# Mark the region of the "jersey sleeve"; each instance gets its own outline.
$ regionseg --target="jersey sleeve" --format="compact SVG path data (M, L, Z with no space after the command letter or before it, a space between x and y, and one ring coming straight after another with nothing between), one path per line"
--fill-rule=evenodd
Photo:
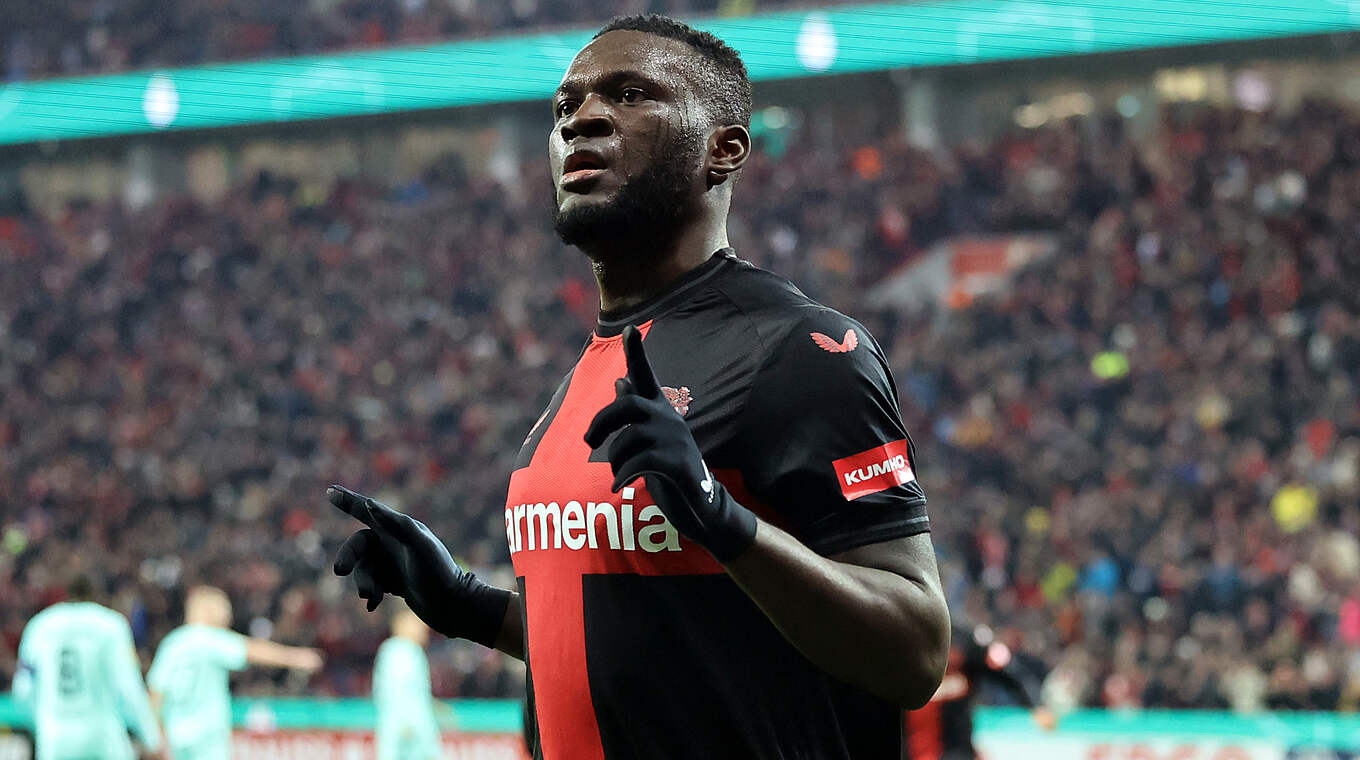
M901 419L893 378L879 347L863 325L827 308L797 323L771 350L753 382L743 414L741 435L747 452L743 475L748 489L797 539L826 556L869 544L929 531L925 494L916 479L914 449Z
M229 670L237 671L244 669L247 665L247 637L233 631L223 629L212 631L209 646L212 658L221 666Z

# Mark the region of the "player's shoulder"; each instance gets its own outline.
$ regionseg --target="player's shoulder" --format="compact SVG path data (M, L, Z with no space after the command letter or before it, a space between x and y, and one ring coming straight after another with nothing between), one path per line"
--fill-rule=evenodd
M242 634L227 628L208 625L191 625L187 624L178 629L183 631L182 637L185 642L194 646L213 648L235 646L245 641L246 637Z
M409 668L415 661L420 651L418 646L395 635L385 640L379 647L376 654L374 664L375 668L387 672L399 672Z
M87 616L110 633L119 634L130 634L131 626L128 618L119 611L93 603L86 603L86 609L81 612Z
M835 345L850 351L870 337L866 328L857 320L806 295L787 278L726 253L732 259L729 275L714 283L713 287L724 295L732 306L760 335L762 343L772 350L783 345L792 338L803 338L812 346L835 352ZM820 341L813 334L827 336L836 340Z
M120 612L111 608L92 602L87 602L80 605L82 613L87 614L92 618L111 624L120 625L128 625L128 619Z
M54 610L58 605L52 605L41 610L30 617L24 628L24 637L33 640L37 639L42 637L42 631L49 626L54 618Z
M115 618L126 622L125 618L114 611L92 602L59 602L43 609L31 619L30 625L42 626L56 624L63 624L73 621L97 627L106 626Z
M787 320L810 308L825 308L805 294L788 279L745 260L728 251L721 254L727 258L727 276L715 279L712 287L727 297L735 308L748 316L774 320Z
M187 625L180 625L167 633L160 643L157 651L171 651L183 645L186 641L194 638L194 631L193 626Z
M68 602L51 605L32 620L39 629L46 629L66 637L76 636L96 641L121 640L131 637L131 628L127 618L117 611L92 602Z

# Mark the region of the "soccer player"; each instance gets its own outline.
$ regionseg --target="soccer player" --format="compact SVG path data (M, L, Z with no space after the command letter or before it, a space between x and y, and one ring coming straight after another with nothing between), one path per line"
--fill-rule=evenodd
M528 738L535 755L553 760L612 758L893 758L901 753L901 709L925 704L944 672L949 630L911 444L901 420L895 386L881 349L861 323L809 299L786 280L737 258L725 230L735 185L751 150L749 79L737 53L713 36L660 16L611 21L575 56L552 100L553 124L548 136L557 233L590 259L601 293L598 325L521 448L510 479L504 526L518 588L495 589L458 567L445 547L420 521L337 485L327 499L367 525L339 547L335 570L354 577L360 595L375 608L386 592L402 596L434 630L498 648L528 663Z
M1039 702L1039 685L1033 676L1017 664L1008 647L996 639L990 627L978 626L971 629L956 627L953 632L946 672L939 688L926 705L906 715L906 760L976 760L978 754L973 743L973 711L977 691L982 684L990 682L1008 691L1020 705L1031 709L1035 724L1048 732L1056 728L1056 716Z
M321 667L322 658L318 650L281 645L264 639L247 637L229 630L232 615L230 601L224 592L214 587L198 586L189 591L185 604L186 623L170 632L160 644L148 676L152 697L164 724L172 760L226 760L230 757L231 722L229 671L244 669L248 664L295 669L310 673Z
M395 612L392 621L392 636L380 646L374 666L373 683L373 696L377 713L377 760L431 760L440 754L439 733L435 719L428 662L424 649L428 642L429 628L407 607Z
M130 760L137 755L128 734L132 732L147 752L159 753L162 745L161 733L150 705L128 621L119 613L95 603L93 581L80 575L68 586L68 600L48 607L33 617L23 631L19 651L19 665L12 687L16 701L33 714L36 760Z

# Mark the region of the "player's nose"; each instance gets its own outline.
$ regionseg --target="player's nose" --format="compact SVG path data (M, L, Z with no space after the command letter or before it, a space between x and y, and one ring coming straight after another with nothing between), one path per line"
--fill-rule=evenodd
M590 138L608 136L614 131L613 117L605 98L593 93L588 95L571 115L562 121L560 128L563 141L567 143L578 137Z

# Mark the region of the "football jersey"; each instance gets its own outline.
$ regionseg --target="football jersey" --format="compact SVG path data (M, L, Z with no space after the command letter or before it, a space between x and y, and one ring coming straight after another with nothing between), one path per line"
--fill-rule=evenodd
M64 758L95 758L125 760L135 755L127 734L130 729L152 750L160 747L160 733L152 713L128 622L121 614L91 602L55 603L34 616L24 629L19 650L20 667L14 682L14 697L32 710L37 760L60 760Z
M229 672L247 667L246 637L233 631L208 625L186 624L170 632L160 644L148 676L148 686L162 695L161 715L169 745L181 755L203 745L225 747L231 740L231 699L229 687Z
M434 715L428 659L424 649L409 639L393 637L386 640L378 650L373 672L373 698L377 714L376 738L378 760L432 760L440 754L439 734Z
M553 760L613 758L896 758L901 750L900 708L824 673L789 644L711 555L679 534L649 496L643 478L612 494L607 442L592 451L582 438L594 415L615 397L614 381L626 372L620 336L625 325L637 325L666 398L687 422L713 474L739 502L824 556L929 530L924 494L915 478L912 446L900 418L894 383L880 348L861 324L808 298L785 280L741 260L724 249L655 298L623 313L602 313L596 330L523 444L511 477L505 516L507 540L523 600L528 688L526 737L535 756Z

